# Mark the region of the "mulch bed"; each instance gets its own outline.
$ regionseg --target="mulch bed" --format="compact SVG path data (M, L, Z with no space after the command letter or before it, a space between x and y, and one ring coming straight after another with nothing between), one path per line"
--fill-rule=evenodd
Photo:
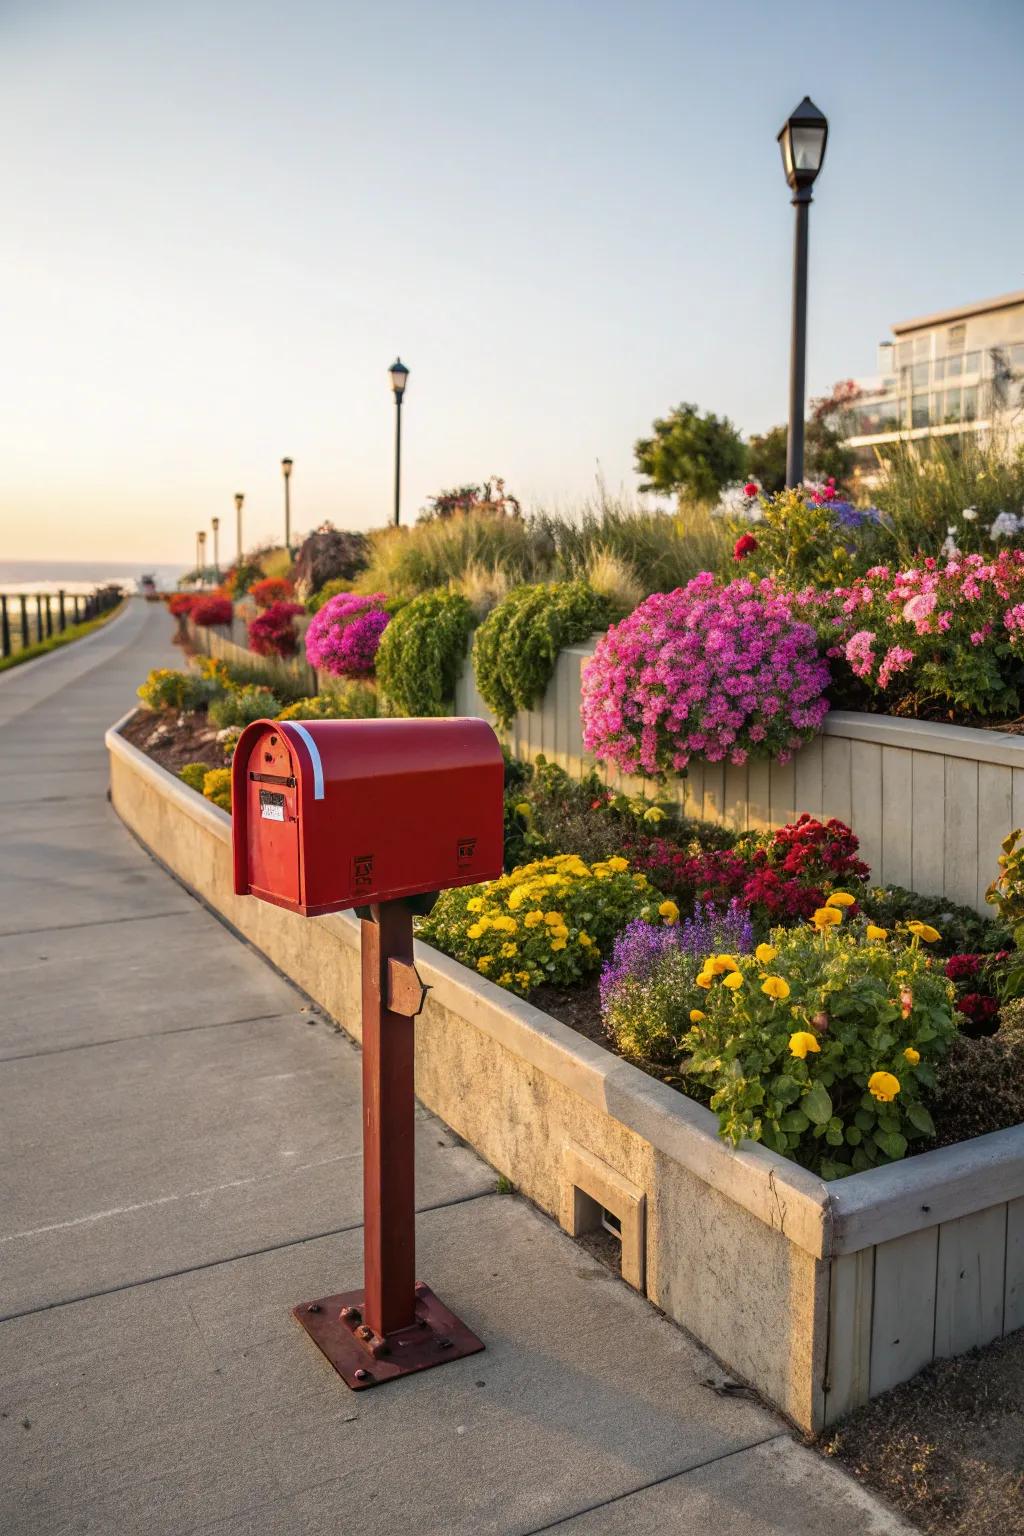
M159 765L176 774L189 763L203 762L212 768L226 766L223 747L216 739L217 729L209 724L204 711L175 717L140 709L122 730L125 739L155 760Z
M854 1413L844 1424L820 1437L819 1448L887 1499L927 1536L1024 1536L1024 1331L958 1359L934 1363L918 1376Z

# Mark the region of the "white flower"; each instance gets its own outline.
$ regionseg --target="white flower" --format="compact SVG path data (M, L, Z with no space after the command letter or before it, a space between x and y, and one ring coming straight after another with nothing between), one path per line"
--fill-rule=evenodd
M1023 520L1011 512L1000 511L994 520L989 531L990 538L994 540L1007 537L1012 538L1021 530Z
M972 506L963 510L961 515L964 520L971 522L977 520L979 514L976 507Z

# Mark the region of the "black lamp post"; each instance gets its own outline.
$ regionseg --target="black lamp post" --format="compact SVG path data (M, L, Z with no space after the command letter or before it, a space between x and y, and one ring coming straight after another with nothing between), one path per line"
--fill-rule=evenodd
M242 512L244 501L244 493L235 493L236 523L237 564L241 567L243 556L242 523Z
M220 521L218 517L212 517L211 524L213 535L213 556L215 580L219 585L220 578L219 555L219 525Z
M293 463L291 459L287 457L282 459L281 464L284 481L285 505L285 546L290 554L291 549L290 528L291 523L290 508L290 479Z
M779 131L778 138L787 182L793 193L792 203L796 209L788 435L786 481L788 487L798 486L803 482L808 241L809 206L812 200L811 189L823 162L828 131L827 119L806 96Z
M206 532L201 530L197 534L199 554L199 585L205 585L205 554Z
M395 475L394 492L394 524L398 527L400 520L400 477L401 455L401 408L409 370L397 357L389 371L396 404Z

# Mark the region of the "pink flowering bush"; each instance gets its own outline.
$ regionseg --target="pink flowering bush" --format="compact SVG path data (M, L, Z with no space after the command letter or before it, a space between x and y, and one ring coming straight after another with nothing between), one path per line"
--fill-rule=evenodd
M940 561L930 557L904 572L877 565L849 586L827 593L801 592L799 602L805 611L818 609L829 655L837 659L840 689L844 662L852 677L846 691L852 704L874 696L888 712L1007 718L1019 714L1024 696L1024 550L1005 550L991 560L976 554Z
M306 632L305 642L307 659L315 669L327 671L335 675L364 676L373 672L375 657L382 635L391 619L384 606L385 594L379 593L366 596L347 592L338 594L326 602L313 617Z
M823 692L829 682L829 665L819 653L816 631L797 611L795 598L768 581L735 580L724 586L706 571L675 592L653 595L603 637L582 677L583 744L598 757L615 762L624 772L650 775L684 770L691 757L742 764L750 755L770 755L782 761L818 730L829 706Z

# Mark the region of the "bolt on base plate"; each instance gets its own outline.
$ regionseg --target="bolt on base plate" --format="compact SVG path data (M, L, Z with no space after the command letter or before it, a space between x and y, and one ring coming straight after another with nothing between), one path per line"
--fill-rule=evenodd
M417 1282L415 1289L415 1323L384 1337L377 1337L365 1323L363 1312L364 1292L360 1290L330 1296L294 1307L292 1314L352 1390L360 1390L477 1353L485 1348L483 1342L444 1306L424 1282Z

